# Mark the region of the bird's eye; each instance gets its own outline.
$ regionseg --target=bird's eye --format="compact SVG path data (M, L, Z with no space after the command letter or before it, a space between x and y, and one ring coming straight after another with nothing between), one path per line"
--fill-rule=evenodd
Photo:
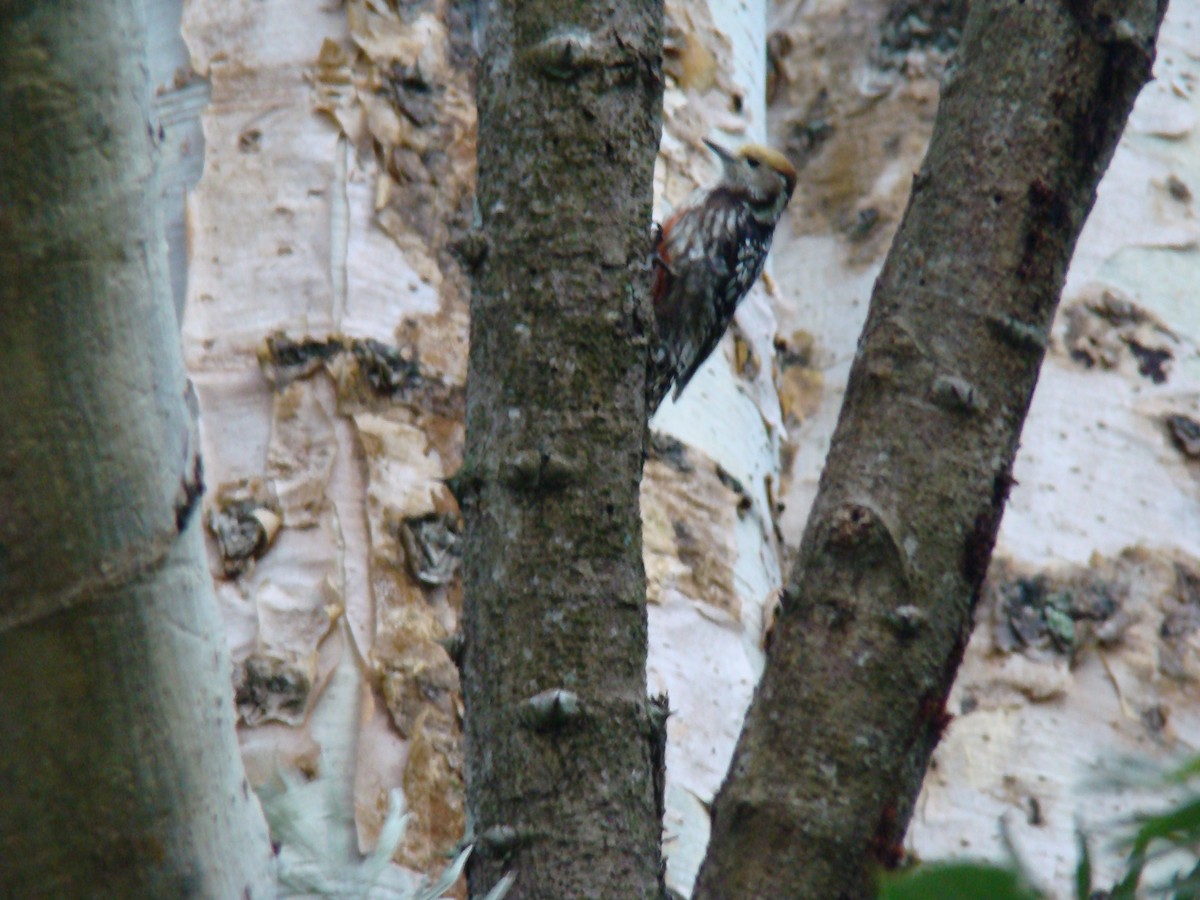
M760 164L759 160L751 157L747 159L747 163L750 168L754 169L758 168Z

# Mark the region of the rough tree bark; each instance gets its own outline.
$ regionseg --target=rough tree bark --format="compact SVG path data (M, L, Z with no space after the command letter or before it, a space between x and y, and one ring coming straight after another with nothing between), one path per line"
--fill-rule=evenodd
M234 735L227 655L198 531L199 467L167 271L146 66L144 12L138 0L101 0L95 3L17 2L0 6L0 305L0 405L6 412L0 435L0 779L0 892L7 896L268 896L270 849L262 816L246 785Z
M970 631L972 615L1011 480L1009 474L1071 252L1134 99L1149 76L1165 0L1007 2L972 4L956 67L947 73L930 150L914 183L910 203L876 288L819 491L787 589L767 666L714 811L712 841L697 887L696 897L863 897L871 895L874 863L887 864L897 852L932 749L947 721L944 702Z
M461 482L466 531L463 681L469 809L480 843L469 872L475 891L493 884L504 870L516 871L516 897L650 897L660 895L660 791L650 773L662 750L662 725L646 696L646 631L638 491L645 433L644 386L652 164L660 136L662 5L656 0L627 0L593 5L507 0L491 5L479 80L479 208L487 254L477 274L472 302L465 462Z

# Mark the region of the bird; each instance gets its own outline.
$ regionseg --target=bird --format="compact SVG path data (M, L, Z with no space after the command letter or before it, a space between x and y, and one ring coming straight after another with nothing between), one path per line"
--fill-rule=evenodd
M656 335L652 344L647 381L647 409L653 413L673 386L676 400L720 341L739 304L761 274L776 227L795 190L798 172L782 153L761 144L748 144L733 152L706 138L703 143L719 158L723 172L715 185L696 190L657 230L652 262L654 270L652 295Z

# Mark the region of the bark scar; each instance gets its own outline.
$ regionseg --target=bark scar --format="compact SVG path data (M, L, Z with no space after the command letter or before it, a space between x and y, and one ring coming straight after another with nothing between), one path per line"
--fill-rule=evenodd
M186 528L198 506L205 489L203 478L203 464L199 453L193 448L189 448L190 466L185 463L185 469L182 475L174 506L176 531L181 534Z
M911 584L911 572L906 555L897 536L897 529L889 523L883 513L868 501L843 503L831 516L826 546L833 551L849 551L892 562L898 569L906 585Z
M73 583L57 589L27 595L18 608L11 604L0 607L0 634L21 626L31 624L55 614L104 597L126 586L146 579L162 567L175 544L178 534L173 523L141 542L114 553L99 563L95 571L80 574Z
M523 54L524 59L547 77L562 81L573 81L590 72L607 69L633 71L640 66L643 55L635 45L623 39L614 30L602 35L584 29L568 28L553 32L543 40L527 48Z

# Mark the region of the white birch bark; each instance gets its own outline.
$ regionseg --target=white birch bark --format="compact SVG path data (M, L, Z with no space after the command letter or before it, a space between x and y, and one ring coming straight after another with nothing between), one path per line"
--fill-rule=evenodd
M399 190L394 175L381 174L370 141L407 154L428 151L428 135L381 96L380 63L398 64L451 92L436 116L452 125L451 164L469 186L474 116L460 75L437 48L446 46L444 8L404 21L379 4L350 4L348 20L325 7L246 3L232 10L195 2L188 9L184 28L194 67L211 84L212 106L204 113L205 175L189 198L190 267L184 344L204 412L204 449L212 487L208 509L233 495L282 517L280 535L246 573L218 582L236 661L260 660L280 693L241 711L261 724L243 727L243 748L256 783L267 783L276 768L297 769L352 783L360 849L372 847L392 788L406 787L411 812L442 824L441 841L401 855L409 864L428 867L447 846L448 828L462 828L457 787L424 775L446 758L444 710L402 709L405 686L441 661L434 638L451 630L454 610L435 595L436 620L426 619L427 599L404 571L405 555L387 528L438 509L446 501L437 482L454 471L445 454L424 451L461 443L456 421L412 421L391 411L355 412L349 377L321 373L273 392L257 359L266 337L280 330L292 339L371 338L390 344L418 341L421 359L453 385L461 384L465 363L465 309L455 283L447 286L427 236L405 227L388 198ZM757 642L762 604L780 579L764 475L773 471L779 431L769 365L772 325L768 304L759 293L740 317L760 374L740 387L723 350L674 409L664 411L654 426L693 447L695 478L651 474L648 486L673 498L646 511L657 663L651 663L651 687L670 686L678 713L672 720L672 816L691 818L690 832L705 828L697 800L709 800L725 769L708 744L727 760L761 657ZM681 58L673 81L662 172L667 205L714 175L698 138L725 135L732 143L765 139L765 10L744 18L737 4L672 7ZM711 646L721 668L684 682L682 657L671 659L669 643ZM716 696L735 716L713 733L708 705ZM741 425L718 430L704 408L714 402ZM678 752L689 728L700 751L694 764ZM354 647L332 679L338 646L349 635ZM741 493L717 476L717 463L745 488ZM696 532L681 545L674 535L673 521ZM390 616L402 625L382 637L381 622ZM326 611L350 627L329 631ZM674 841L697 846L692 832Z
M369 338L411 349L450 385L462 383L466 308L445 281L430 236L402 219L396 192L420 208L437 194L405 195L403 182L379 169L369 142L400 149L402 162L429 150L427 129L381 100L379 71L394 61L454 90L432 119L457 133L448 167L468 180L472 147L470 99L445 55L444 8L403 21L382 4L350 3L349 12L312 4L239 3L228 9L198 0L189 5L186 29L193 66L212 82L204 179L189 201L188 357L205 411L205 455L214 488L259 479L283 521L279 538L250 573L220 584L236 658L274 658L301 688L242 735L250 769L265 781L276 766L320 771L342 779L364 849L374 845L390 788L410 787L409 807L433 809L447 781L418 779L412 758L446 762L447 706L403 703L403 686L444 665L432 637L448 632L455 616L444 587L426 593L408 576L394 525L445 509L438 480L454 470L454 423L370 408L343 369L272 390L255 356L266 336ZM1007 813L1016 844L1045 883L1061 886L1073 863L1075 814L1092 821L1137 807L1139 798L1099 799L1076 790L1082 772L1129 749L1159 758L1196 741L1193 631L1166 647L1157 635L1167 610L1191 608L1175 574L1198 554L1195 462L1177 450L1163 423L1168 414L1198 419L1195 346L1200 326L1187 300L1197 277L1194 194L1200 187L1196 126L1195 2L1175 0L1162 34L1158 82L1143 96L1079 247L1052 348L1028 424L997 556L1011 560L1004 582L1048 570L1077 590L1087 566L1118 595L1131 624L1116 645L1079 647L1073 668L1061 653L1003 651L994 615L985 609L950 709L959 715L947 734L913 825L909 843L923 856L999 852L996 821ZM876 53L885 3L828 0L776 5L770 15L779 86L772 117L775 144L815 146L774 251L774 291L758 289L738 317L739 330L652 427L684 445L648 462L643 504L651 607L650 687L671 694L667 846L672 886L686 891L705 846L706 802L720 781L761 663L763 608L780 579L774 503L783 500L782 535L795 543L812 497L870 290L928 136L943 56L919 12L895 26L917 41ZM658 183L662 215L715 173L698 138L764 139L767 23L763 5L671 3L666 120ZM1162 321L1086 311L1069 312L1116 291ZM1170 351L1163 385L1138 375L1134 343L1145 358ZM434 858L431 840L402 857L419 866ZM397 725L433 719L433 739ZM456 822L453 804L429 815ZM773 361L776 336L789 352Z
M439 869L464 831L456 670L439 642L454 631L458 599L453 501L442 481L456 470L462 445L461 394L466 362L466 306L462 274L448 265L450 228L471 192L475 121L463 54L444 3L404 15L388 4L194 3L185 10L184 30L193 69L209 83L212 101L204 113L204 175L188 199L189 270L184 333L186 357L203 407L203 447L211 488L204 504L210 529L251 535L242 550L210 540L210 557L235 662L243 751L253 784L277 798L280 780L294 785L280 803L309 844L282 858L296 880L350 891L361 853L375 849L396 797L405 797L410 818L395 858L419 870ZM416 881L395 867L372 876L381 885L411 888ZM315 791L294 786L311 778Z
M663 832L669 888L688 895L708 841L708 806L724 777L753 687L761 671L763 612L782 583L774 514L783 428L773 375L775 325L767 279L753 290L740 307L733 328L676 402L668 398L650 423L659 450L645 465L642 501L650 628L650 691L669 693L666 813ZM699 185L711 184L719 174L716 162L700 142L706 136L733 148L748 142L766 143L767 4L712 0L706 3L668 3L664 132L656 183L660 222Z

